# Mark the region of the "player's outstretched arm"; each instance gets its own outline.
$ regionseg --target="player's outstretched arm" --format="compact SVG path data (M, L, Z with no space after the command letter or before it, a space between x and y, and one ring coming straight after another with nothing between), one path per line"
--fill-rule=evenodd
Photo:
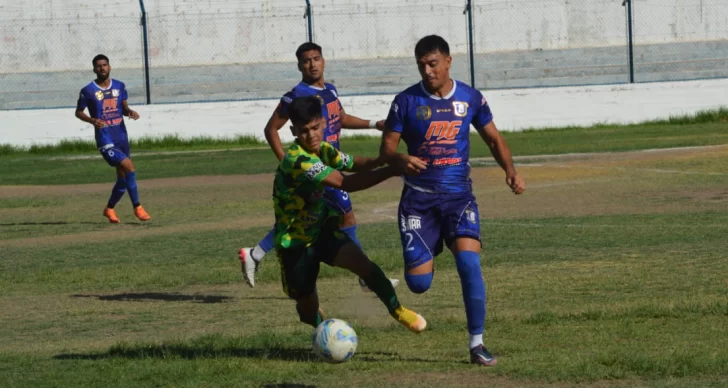
M279 105L273 113L270 118L265 127L264 132L265 137L269 145L279 161L282 160L285 154L278 132L286 123L289 119L287 115L283 113Z
M383 132L384 126L384 120L375 121L373 120L365 120L355 116L347 114L342 107L341 112L341 119L342 127L346 129L377 129Z
M348 171L357 172L370 171L386 164L380 157L374 158L359 156L353 156L354 160L353 165Z
M493 121L492 121L479 130L478 132L489 148L494 158L501 167L506 172L506 182L515 194L522 194L525 190L525 183L522 177L519 176L513 164L511 152L505 140L497 129Z
M382 138L380 149L380 154L379 158L384 163L394 166L408 175L415 175L426 169L426 162L415 156L402 154L397 152L397 148L401 138L401 133L385 129Z
M370 171L359 172L349 175L345 175L338 171L331 172L323 181L324 185L350 192L354 192L364 190L374 186L389 178L401 174L394 166L388 166L386 167Z

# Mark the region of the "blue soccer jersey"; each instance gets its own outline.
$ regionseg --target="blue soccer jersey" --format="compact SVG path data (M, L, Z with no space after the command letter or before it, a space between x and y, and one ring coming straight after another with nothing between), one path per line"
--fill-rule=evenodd
M334 85L325 82L324 88L317 87L301 82L282 97L278 108L280 112L288 116L287 111L290 104L295 98L301 97L316 96L321 100L323 108L323 117L327 120L327 124L324 130L324 141L334 146L337 150L340 149L339 140L342 128L341 117L342 106L338 98L338 94Z
M429 94L421 82L412 86L396 96L392 104L386 123L387 128L400 133L407 146L409 155L417 156L427 161L427 169L416 176L405 176L405 184L420 191L436 193L459 193L471 191L469 158L470 144L470 126L473 125L478 132L494 118L484 96L478 91L459 81L454 81L453 90L443 98Z
M95 131L96 146L100 148L112 144L128 144L128 137L123 118L123 106L122 102L127 99L127 92L124 83L117 80L112 79L109 87L105 89L102 88L93 81L81 90L77 104L77 110L83 110L88 108L90 117L96 119L100 119L105 121L105 126Z

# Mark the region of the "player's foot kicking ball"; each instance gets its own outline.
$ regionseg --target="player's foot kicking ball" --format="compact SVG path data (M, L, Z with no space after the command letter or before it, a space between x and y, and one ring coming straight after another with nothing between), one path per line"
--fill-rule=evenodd
M399 306L392 315L396 320L411 331L415 333L419 333L425 330L427 323L425 319L420 315L413 311L408 309L403 306Z

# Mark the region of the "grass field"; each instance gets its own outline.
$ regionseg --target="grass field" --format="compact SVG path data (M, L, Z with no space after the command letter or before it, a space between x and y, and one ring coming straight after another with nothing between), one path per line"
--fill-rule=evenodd
M383 387L394 386L429 387L455 386L552 387L728 387L728 123L721 116L713 120L508 134L528 188L525 196L512 196L482 145L473 146L473 180L481 211L484 246L482 257L488 295L487 345L500 359L496 368L478 368L467 364L467 336L457 273L450 253L437 257L434 287L424 295L412 295L403 284L398 291L402 301L428 318L428 331L414 336L392 320L375 297L361 293L355 278L337 269L323 268L319 286L323 307L329 316L349 320L360 337L358 353L345 365L330 365L317 361L310 350L310 328L298 322L293 303L282 295L275 256L266 257L253 290L243 284L235 254L238 247L256 244L272 223L270 198L273 158L269 150L222 150L137 154L141 199L154 219L145 225L134 220L127 197L117 207L123 224L110 226L100 214L112 185L113 173L96 154L58 151L47 155L12 151L0 159L0 387L234 387ZM352 194L364 250L393 277L402 278L401 252L395 218L401 182L394 178L369 191ZM377 141L361 138L342 143L350 152L376 153ZM648 148L688 146L702 147L639 151Z

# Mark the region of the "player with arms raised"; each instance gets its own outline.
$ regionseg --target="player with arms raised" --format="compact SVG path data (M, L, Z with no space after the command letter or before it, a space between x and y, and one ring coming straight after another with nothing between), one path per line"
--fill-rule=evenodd
M127 116L135 120L139 119L138 113L130 109L127 102L127 92L124 83L110 78L111 67L108 59L105 55L99 54L92 59L93 70L97 78L82 89L80 93L75 114L77 118L94 126L96 144L103 157L109 165L116 168L117 179L103 214L112 224L121 222L115 212L114 207L128 190L134 210L135 216L142 221L149 221L151 217L140 204L137 187L135 167L130 158L130 146L123 116ZM88 108L89 116L83 111Z
M395 97L386 123L379 155L390 164L404 166L411 162L395 152L401 139L405 140L409 155L419 157L427 161L427 168L418 174L405 176L398 213L405 266L405 276L408 287L415 293L423 293L429 289L433 280L434 259L443 249L443 241L453 253L460 278L470 339L469 344L471 363L488 366L496 364L496 360L483 345L483 337L486 309L486 296L479 255L481 247L478 206L472 191L469 162L470 140L470 125L474 127L489 147L493 156L506 173L506 182L515 194L522 194L526 186L514 167L509 148L495 126L489 106L480 92L459 81L451 80L449 72L452 60L447 42L439 36L433 35L420 39L415 48L415 55L422 81L407 89Z
M310 42L306 42L297 49L298 68L302 75L302 81L282 97L281 101L269 120L265 128L265 137L276 156L280 161L285 154L278 132L289 120L287 111L290 103L297 97L308 96L315 96L321 100L323 116L326 120L326 127L324 131L324 141L330 144L336 149L340 149L340 136L342 128L351 129L360 129L375 128L382 130L384 126L384 121L367 121L346 113L339 99L336 87L330 83L326 83L324 78L325 62L320 45ZM341 228L355 244L360 245L356 232L357 226L348 192L337 189L326 187L325 198L331 206L342 214L342 221ZM267 252L273 248L273 240L274 230L271 230L254 248L240 248L239 255L244 279L249 286L254 287L254 276L259 264ZM360 285L364 291L369 291L361 278ZM398 281L394 278L391 283L396 287Z
M386 306L391 316L413 332L419 333L425 329L426 321L419 315L400 304L393 286L379 267L368 259L359 246L345 233L340 230L340 213L332 209L323 198L327 187L353 192L366 189L400 173L392 166L371 170L383 164L379 158L353 157L343 153L323 140L328 118L323 117L320 99L316 97L301 97L292 101L287 112L293 124L292 131L296 139L283 156L275 175L273 195L275 215L275 247L281 268L281 278L284 290L289 297L295 300L300 320L315 327L323 321L316 289L316 282L321 262L348 270L359 276ZM420 159L401 155L418 168L425 168L424 163ZM357 172L351 175L344 175L340 171Z

